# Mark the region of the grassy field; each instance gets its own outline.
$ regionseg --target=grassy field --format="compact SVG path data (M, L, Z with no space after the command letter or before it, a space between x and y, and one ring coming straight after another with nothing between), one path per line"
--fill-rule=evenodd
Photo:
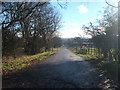
M57 48L55 48L52 53L51 51L40 53L35 55L27 56L22 56L18 58L14 59L13 58L9 58L9 60L5 57L2 58L2 66L3 74L7 74L8 73L17 71L29 66L35 64L44 60L49 56L54 54L57 50L60 50Z

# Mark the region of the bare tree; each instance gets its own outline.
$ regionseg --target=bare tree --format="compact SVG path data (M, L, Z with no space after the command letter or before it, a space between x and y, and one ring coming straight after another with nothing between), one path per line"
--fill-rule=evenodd
M111 4L106 0L105 1L105 3L114 8L119 8L120 7L119 3L118 6L116 6Z
M22 37L24 45L24 49L26 53L30 54L34 54L38 52L39 52L40 49L44 47L46 48L46 50L50 49L51 47L50 43L52 38L52 35L59 27L57 23L59 23L61 18L58 12L53 9L53 8L49 2L14 2L4 2L2 8L3 8L3 12L2 10L1 14L3 16L3 20L1 24L2 24L3 30L3 38L4 36L3 46L10 48L13 50L11 47L13 46L14 48L15 43L11 41L10 37L12 38L16 37L20 38ZM9 45L10 41L12 45ZM5 49L4 47L4 50L8 50L10 49Z
M42 6L46 4L46 2L36 2L38 3L34 2L36 3L30 2L25 3L27 2L13 2L11 3L7 2L3 2L2 5L2 10L1 14L4 18L1 24L3 25L3 30L8 28L12 25L19 21L22 21L26 18L32 13L33 13L33 10L38 6Z

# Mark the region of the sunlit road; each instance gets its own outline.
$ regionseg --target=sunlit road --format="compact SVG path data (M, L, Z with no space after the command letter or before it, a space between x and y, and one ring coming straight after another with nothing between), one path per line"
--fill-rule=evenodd
M10 75L3 77L3 85L4 89L6 87L14 88L16 87L35 88L89 88L100 87L101 85L102 77L99 76L99 72L94 68L93 67L89 62L82 60L82 58L78 56L77 56L67 49L63 47L55 54L49 57L48 59L41 63L37 65L32 67L28 70L14 74L15 75Z

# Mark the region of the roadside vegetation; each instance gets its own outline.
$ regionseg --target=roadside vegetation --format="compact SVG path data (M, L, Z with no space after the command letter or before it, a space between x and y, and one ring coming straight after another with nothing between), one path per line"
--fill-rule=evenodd
M83 47L81 48L69 48L69 50L70 50L75 53L75 54L84 58L84 60L95 59L99 58L103 56L102 54L98 54L98 52L99 52L97 48L91 48Z
M103 54L99 54L98 52L99 52L97 48L87 48L83 47L85 48L77 48L77 50L76 52L76 48L68 48L68 49L77 55L83 57L83 59L89 62L95 66L95 67L100 69L101 71L102 72L108 76L116 81L118 80L118 73L120 73L119 71L120 67L120 64L118 64L118 60L117 62L113 57L112 59L114 60L109 60L109 58L104 58Z
M57 31L61 26L57 24L61 22L61 16L58 11L57 8L53 8L53 7L50 2L2 2L2 11L0 14L3 18L1 21L2 29L2 64L3 74L8 72L11 71L16 71L28 66L37 61L39 61L43 60L49 56L55 53L54 49L57 48L59 48L61 45L61 39L58 31Z
M96 21L98 25L94 25L91 21L89 25L83 25L82 29L84 30L87 35L91 35L92 38L87 39L80 37L72 38L65 41L67 42L63 43L73 52L77 55L83 57L85 61L86 60L92 64L96 67L100 69L105 74L109 77L113 79L117 82L118 80L118 76L120 73L119 68L120 70L120 62L119 64L120 58L120 52L119 41L120 36L118 32L119 28L118 21L118 13L117 9L114 8L114 10L112 7L108 6L103 13L104 18L101 20L96 20Z
M9 58L9 62L6 57L3 57L3 63L2 61L3 65L2 63L3 70L3 74L7 74L13 72L17 72L15 71L21 70L25 68L34 64L36 64L44 60L51 55L55 54L56 51L60 49L58 48L54 48L53 51L49 51L41 53L35 55L31 55L27 56L29 55L18 57L20 58L13 59L15 58L11 57Z

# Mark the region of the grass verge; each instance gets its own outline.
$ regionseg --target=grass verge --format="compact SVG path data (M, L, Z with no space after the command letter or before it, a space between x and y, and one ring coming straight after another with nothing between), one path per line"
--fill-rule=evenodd
M96 68L97 68L107 76L114 80L116 83L118 79L118 75L120 75L120 70L119 72L120 67L120 63L119 65L118 61L113 61L115 60L112 61L107 58L106 59L102 57L96 56L93 54L94 55L86 54L79 54L75 52L77 51L73 48L68 48L68 49L77 55L83 57L83 59L89 62Z
M93 54L92 55L90 54L81 54L77 53L75 49L73 48L68 48L68 49L77 55L83 58L84 58L84 60L97 59L98 59L98 56L97 56Z
M53 52L49 52L51 51L40 53L35 55L27 56L19 57L21 58L11 59L8 60L4 57L3 56L2 63L2 73L5 74L18 71L19 70L23 69L27 67L37 63L45 59L49 56L55 54L56 51L60 49L54 49L55 50Z

